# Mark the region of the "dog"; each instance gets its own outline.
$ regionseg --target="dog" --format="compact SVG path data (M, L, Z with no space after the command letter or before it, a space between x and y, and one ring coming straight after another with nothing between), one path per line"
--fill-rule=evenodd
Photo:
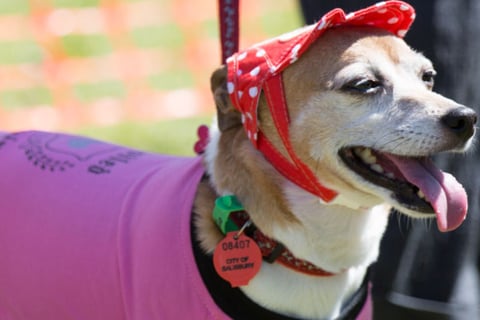
M2 220L0 231L0 318L7 319L350 319L368 316L368 268L376 259L391 207L413 218L436 218L440 231L457 229L467 214L466 195L461 185L450 175L436 168L429 157L445 151L463 152L472 144L476 120L475 112L432 91L435 72L429 60L406 45L401 38L414 18L413 8L400 1L387 1L348 15L337 9L327 14L318 23L237 53L212 75L211 84L217 110L217 119L202 157L186 158L156 155L90 139L57 133L27 132L0 135L0 205Z

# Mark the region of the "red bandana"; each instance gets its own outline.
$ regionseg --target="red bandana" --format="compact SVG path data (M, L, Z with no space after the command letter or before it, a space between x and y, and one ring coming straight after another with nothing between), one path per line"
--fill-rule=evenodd
M321 185L312 171L296 156L290 143L288 129L289 119L284 97L281 73L284 69L293 63L328 29L341 26L372 26L386 30L399 37L404 37L415 17L415 10L406 3L399 1L386 1L346 15L342 9L334 9L322 17L317 23L264 42L233 55L227 59L228 73L227 88L234 106L242 113L242 121L248 137L254 146L260 150L273 166L287 178L299 186L328 202L336 196L336 192ZM264 92L278 132L289 155L289 159L280 154L258 129L257 108L261 91Z

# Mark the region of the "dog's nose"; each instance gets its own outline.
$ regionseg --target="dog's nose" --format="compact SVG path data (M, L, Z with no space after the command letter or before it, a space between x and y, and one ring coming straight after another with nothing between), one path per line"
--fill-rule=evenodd
M466 140L470 138L474 133L475 129L474 127L477 121L477 116L475 112L471 109L466 107L459 107L461 108L456 108L450 111L441 118L442 123L446 126L452 131L460 138Z

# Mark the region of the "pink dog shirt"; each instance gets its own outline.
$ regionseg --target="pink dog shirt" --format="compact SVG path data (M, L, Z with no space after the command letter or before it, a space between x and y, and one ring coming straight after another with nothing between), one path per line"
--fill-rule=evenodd
M0 134L0 258L0 320L122 320L231 319L218 308L205 287L195 263L191 245L190 226L193 201L198 183L204 171L200 158L183 158L150 154L82 137L61 134L37 132L26 132L10 135ZM359 319L369 319L371 306L368 300Z
M210 297L195 266L190 237L190 221L193 198L199 181L204 172L200 158L184 158L155 155L76 136L36 132L27 132L11 135L0 134L0 320L109 320L228 319Z
M26 132L9 135L0 133L0 267L0 320L164 320L193 319L197 320L230 319L214 302L203 282L196 265L191 244L190 228L193 199L200 179L204 172L200 158L184 158L150 154L82 137L61 134L37 132ZM370 319L371 301L367 301L358 319Z

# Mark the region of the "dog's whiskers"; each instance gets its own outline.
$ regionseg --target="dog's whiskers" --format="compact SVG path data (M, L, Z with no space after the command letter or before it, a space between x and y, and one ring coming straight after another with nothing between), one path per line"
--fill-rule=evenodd
M388 133L383 136L375 143L374 142L373 148L381 150L388 149L389 151L393 151L400 147L404 143L409 141L409 139L405 139L405 137L403 136L399 136L394 133ZM389 139L388 138L393 135L395 135Z
M397 144L389 148L390 152L392 153L396 153L398 149L407 150L416 150L415 146L413 145L412 141L415 141L415 139L411 138L402 137L396 140Z

